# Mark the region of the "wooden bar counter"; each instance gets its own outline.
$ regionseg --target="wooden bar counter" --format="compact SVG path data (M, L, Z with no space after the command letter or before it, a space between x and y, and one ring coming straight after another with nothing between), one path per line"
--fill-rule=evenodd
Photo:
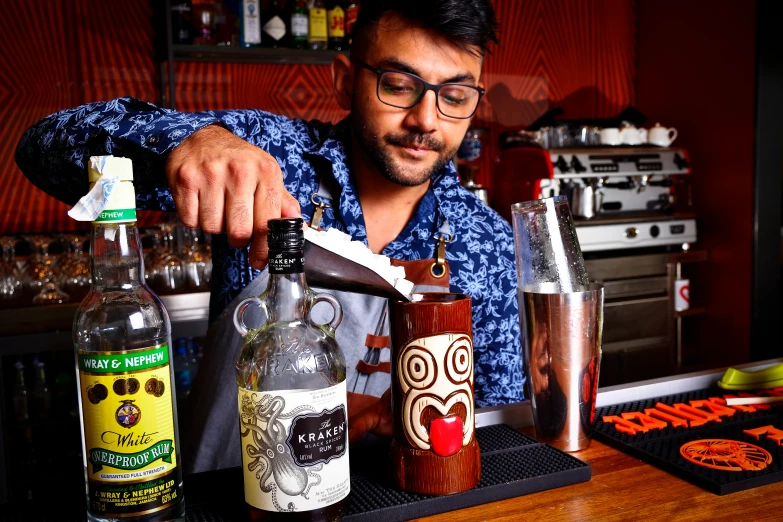
M722 496L717 495L593 438L589 449L571 454L592 466L592 479L586 482L419 519L423 522L461 522L482 520L531 521L607 521L658 520L695 522L705 520L764 521L783 521L783 482L773 484ZM725 368L607 388L599 390L597 406L604 406L706 388L714 384L724 374ZM491 411L479 410L477 421L478 426L500 422L512 424L528 435L535 436L528 404L513 411L501 408ZM741 365L734 367L751 371L783 360L779 359Z
M723 496L716 495L599 441L593 440L589 448L573 455L591 465L593 472L593 478L587 482L419 519L423 522L462 522L484 520L529 521L628 521L637 520L698 521L702 520L783 521L783 482ZM534 434L532 430L522 429L530 435Z

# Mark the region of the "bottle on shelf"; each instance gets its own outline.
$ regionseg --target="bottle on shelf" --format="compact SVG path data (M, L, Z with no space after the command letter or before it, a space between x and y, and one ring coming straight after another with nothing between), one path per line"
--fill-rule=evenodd
M353 30L358 16L359 4L356 0L349 0L345 8L345 35L349 48L353 42Z
M240 27L240 45L244 47L257 47L261 45L262 41L260 0L241 0Z
M323 0L313 0L309 10L309 24L308 45L310 49L317 50L327 50L328 38L327 11Z
M132 164L126 157L90 157L88 173L91 186L109 176L116 176L117 181L107 200L105 208L93 221L90 248L92 283L90 291L77 310L73 324L82 442L82 448L88 517L92 520L133 516L135 520L168 520L185 517L182 473L171 348L171 329L168 315L160 299L146 286L139 233L137 229ZM122 488L136 493L132 503L115 493Z
M18 360L15 364L15 372L16 374L13 392L14 416L17 421L26 421L30 419L29 398L29 394L25 383L24 370L24 366L21 360Z
M194 0L192 8L192 28L193 44L200 45L217 45L216 32L216 5L214 0Z
M339 0L331 0L327 13L328 35L328 47L333 50L342 51L347 48L345 33L345 12Z
M244 300L237 307L234 318L235 326L245 339L236 367L239 403L241 446L246 499L251 518L275 517L278 506L286 506L297 514L282 514L284 520L337 520L344 513L344 500L350 491L348 456L345 359L334 337L335 331L342 319L342 310L338 301L330 294L316 294L307 286L304 270L302 218L268 220L269 276L266 290L258 297ZM335 310L329 324L315 324L309 315L314 305L321 302L329 303ZM250 331L242 318L250 305L258 306L265 312L266 323ZM260 482L256 472L272 467L282 473L264 473Z
M307 0L289 0L291 7L290 25L291 35L289 46L294 49L305 49L308 44L309 26Z
M174 44L192 44L191 32L192 22L192 6L190 0L173 0L171 4L172 39Z
M265 47L276 48L284 47L287 43L288 37L288 28L285 13L281 6L281 0L267 0L266 6L262 13L262 42Z
M34 363L36 374L36 380L32 392L32 399L33 407L32 409L35 413L35 417L40 420L44 420L50 418L52 411L52 393L46 381L45 366L43 362L36 359Z
M237 45L236 17L234 12L227 5L222 2L216 3L215 18L216 45L220 46L230 46Z

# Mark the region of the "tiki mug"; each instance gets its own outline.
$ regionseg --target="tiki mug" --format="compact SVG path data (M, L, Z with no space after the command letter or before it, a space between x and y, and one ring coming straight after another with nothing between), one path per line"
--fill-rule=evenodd
M390 317L393 438L390 451L394 478L399 489L423 494L446 495L469 490L479 482L481 472L480 451L475 436L474 384L471 299L466 295L449 293L422 293L413 295L413 301L390 301L389 308Z

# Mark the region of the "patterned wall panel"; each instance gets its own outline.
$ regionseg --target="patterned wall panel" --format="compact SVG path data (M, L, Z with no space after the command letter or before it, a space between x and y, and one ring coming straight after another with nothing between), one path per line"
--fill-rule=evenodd
M45 115L69 106L126 95L152 101L158 98L157 67L154 60L152 10L147 0L5 0L0 24L4 37L0 42L0 116L4 124L0 131L0 209L0 233L75 229L77 225L65 216L67 207L42 193L26 180L13 161L14 148L24 129ZM485 85L488 92L474 123L490 129L479 181L490 187L497 136L503 129L524 126L532 122L548 108L560 105L569 117L609 116L634 101L635 2L623 0L494 0L501 26L501 46L485 59ZM310 65L232 64L186 62L176 64L178 110L192 110L256 107L296 117L336 122L346 115L332 100L330 67Z

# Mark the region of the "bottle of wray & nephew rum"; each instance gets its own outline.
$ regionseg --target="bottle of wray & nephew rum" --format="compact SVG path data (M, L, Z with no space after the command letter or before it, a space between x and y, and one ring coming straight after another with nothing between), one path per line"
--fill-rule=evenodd
M93 222L90 247L92 286L76 313L73 328L73 338L75 346L88 516L90 520L170 520L184 517L184 502L171 348L171 333L168 315L160 299L145 285L141 243L136 225L135 195L131 160L124 158L106 156L91 158L89 172L91 187L101 175L119 176L105 208Z

